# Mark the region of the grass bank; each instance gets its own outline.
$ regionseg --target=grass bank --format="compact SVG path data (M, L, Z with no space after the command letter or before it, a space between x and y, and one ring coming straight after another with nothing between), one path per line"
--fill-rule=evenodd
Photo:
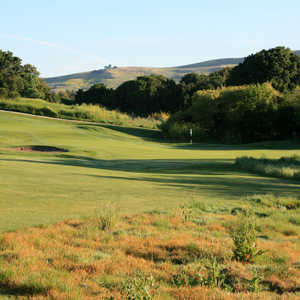
M96 105L88 105L84 104L80 105L66 105L58 103L51 103L40 99L20 98L18 99L0 99L0 109L5 110L25 113L56 118L75 120L80 120L104 123L118 125L149 128L155 129L159 125L161 121L159 116L151 118L139 118L141 117L134 118L124 113L121 113L117 111L111 111Z

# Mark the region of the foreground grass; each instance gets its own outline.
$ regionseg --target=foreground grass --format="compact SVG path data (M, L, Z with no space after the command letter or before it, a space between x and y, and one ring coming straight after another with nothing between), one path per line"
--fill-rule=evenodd
M294 156L292 157L282 157L279 159L268 159L264 158L258 159L251 157L240 157L236 159L235 164L239 167L246 170L255 172L264 175L291 179L300 180L300 156Z
M203 202L188 201L174 210L151 212L133 215L117 215L106 206L100 208L94 218L70 220L55 225L25 229L15 232L2 234L0 242L0 293L3 297L16 296L20 299L140 299L148 300L159 299L300 299L300 241L300 225L291 222L291 218L300 219L300 207L287 210L275 204L284 200L287 205L300 199L285 199L268 194L250 197L241 199L241 206L231 209L209 205ZM257 247L265 252L250 263L237 262L233 257L233 243L229 232L245 218L243 211L248 207L256 214ZM108 227L103 227L103 220L111 220Z
M4 110L20 112L43 116L66 119L77 120L81 120L127 126L136 127L141 127L155 129L161 122L160 116L158 113L155 117L143 118L138 117L134 118L124 113L122 113L105 109L96 105L88 105L84 104L80 105L66 105L58 103L51 103L40 99L20 98L18 99L0 99L0 109Z
M260 157L264 155L273 159L283 156L300 155L299 144L284 142L233 146L201 144L169 144L157 139L157 131L119 126L90 124L44 119L5 112L0 112L0 209L1 213L0 224L0 231L6 231L34 225L53 223L67 219L91 215L104 200L118 203L122 213L137 213L157 208L168 209L175 207L184 200L202 201L207 204L230 208L240 205L240 196L256 193L272 193L276 195L291 197L299 196L300 184L292 180L255 175L234 165L235 157L246 156ZM61 153L16 151L22 147L31 145L55 146L69 151Z

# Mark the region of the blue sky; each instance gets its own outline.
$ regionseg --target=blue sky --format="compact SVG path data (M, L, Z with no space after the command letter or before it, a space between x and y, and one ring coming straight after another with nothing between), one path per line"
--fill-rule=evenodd
M254 0L250 1L238 0L159 0L146 1L142 0L84 0L11 0L1 2L0 34L1 50L9 50L23 59L23 63L30 63L36 66L42 75L46 77L99 69L108 64L120 66L143 66L164 67L195 63L211 59L229 57L243 57L263 49L268 49L279 45L286 46L294 50L300 50L300 0Z

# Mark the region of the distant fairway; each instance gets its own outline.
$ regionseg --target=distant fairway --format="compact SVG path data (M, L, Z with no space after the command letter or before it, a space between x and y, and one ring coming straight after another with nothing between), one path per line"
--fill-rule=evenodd
M93 215L100 202L106 200L117 202L122 212L139 212L173 207L188 200L200 200L207 203L230 207L236 205L244 195L256 193L270 193L300 197L300 183L292 180L263 177L239 170L232 163L237 156L247 156L276 158L295 154L300 155L300 144L275 143L244 146L232 146L173 144L147 139L156 135L155 131L136 128L129 128L107 125L88 124L46 119L4 112L0 112L0 232L33 225L46 224L73 217ZM9 148L35 145L52 146L66 149L70 152L42 152L13 151Z

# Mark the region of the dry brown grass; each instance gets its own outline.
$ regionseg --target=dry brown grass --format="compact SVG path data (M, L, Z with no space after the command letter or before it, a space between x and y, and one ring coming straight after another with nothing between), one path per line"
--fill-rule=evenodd
M121 216L111 230L104 231L99 228L96 219L70 220L44 228L31 228L3 234L0 241L0 290L1 294L16 295L21 299L130 299L129 290L137 296L147 292L146 288L148 283L151 297L146 299L278 299L298 299L300 284L300 270L295 266L299 259L300 250L298 244L288 240L282 242L276 241L259 241L260 248L270 251L256 264L244 264L232 260L232 241L224 226L220 223L204 225L199 225L192 221L187 221L177 215L147 214ZM261 276L257 292L252 290L251 282L254 282L255 272L259 272ZM218 272L223 279L214 287L212 268L218 268L213 272ZM228 215L220 219L233 222L237 217ZM284 252L284 263L278 254ZM217 217L211 214L211 218Z

